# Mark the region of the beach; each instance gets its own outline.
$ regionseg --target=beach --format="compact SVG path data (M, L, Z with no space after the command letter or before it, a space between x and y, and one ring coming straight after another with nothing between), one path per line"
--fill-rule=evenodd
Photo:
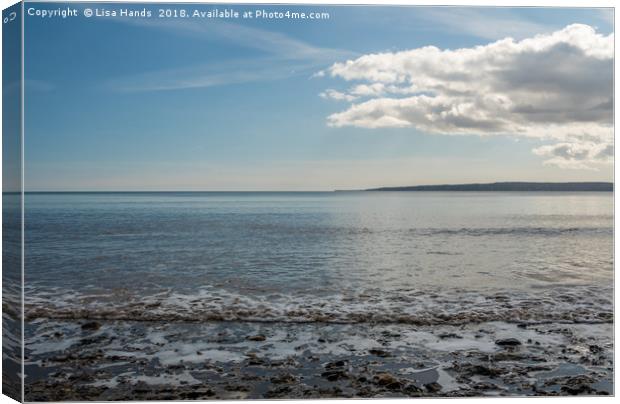
M244 399L277 398L592 395L613 395L613 194L586 192L421 192L325 193L70 193L26 195L26 272L25 311L26 399L32 401L162 399Z

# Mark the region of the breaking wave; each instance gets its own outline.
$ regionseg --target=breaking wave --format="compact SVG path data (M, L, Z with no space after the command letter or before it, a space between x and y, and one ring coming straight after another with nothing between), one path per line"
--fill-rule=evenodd
M296 294L241 295L220 289L204 288L193 294L183 294L169 290L143 297L114 292L107 294L87 295L51 292L26 296L26 317L29 322L37 319L78 320L176 322L213 322L217 321L354 324L359 323L397 323L423 326L428 325L455 325L493 321L524 323L562 322L569 323L609 323L613 321L613 294L611 288L607 290L591 287L554 288L537 294L499 292L487 294L459 291L433 293L411 290L399 290L387 292L378 290L346 291L336 295L323 296Z

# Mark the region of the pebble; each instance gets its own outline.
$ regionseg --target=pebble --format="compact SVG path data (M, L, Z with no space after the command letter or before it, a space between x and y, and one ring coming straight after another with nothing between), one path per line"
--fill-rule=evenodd
M516 346L521 345L521 343L518 339L514 338L508 338L504 339L500 339L495 341L495 344L501 346Z
M87 322L81 325L81 329L84 330L98 330L101 326L101 324L95 321L90 321L92 322Z

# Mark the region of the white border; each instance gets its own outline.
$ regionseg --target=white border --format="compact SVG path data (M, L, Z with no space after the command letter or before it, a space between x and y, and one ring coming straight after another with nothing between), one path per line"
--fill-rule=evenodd
M211 1L155 0L145 1L133 1L109 0L102 2L113 3L182 3L225 4L312 4L335 5L407 5L430 6L473 6L502 7L516 6L527 7L560 7L564 8L577 7L608 7L615 8L615 2L611 0L566 0L562 1L554 0L435 0L340 0L289 0L285 1L273 0L264 1L252 0L233 1L229 0ZM490 404L506 402L519 403L525 400L544 400L544 404L548 403L577 404L584 400L596 402L610 402L614 397L518 397L514 398L467 398L451 400L466 400L470 403L486 403ZM327 399L323 400L277 400L282 403L318 403L331 404L340 403L344 400ZM24 120L24 97L22 84L22 190L24 183L24 144L23 140ZM617 369L618 357L617 348L614 354L614 386L620 386ZM423 399L398 399L398 401L428 403L438 399L425 398ZM22 196L22 291L24 282L23 259L23 219L23 194ZM619 220L615 215L617 202L614 197L614 242ZM2 10L18 2L13 0L0 0ZM0 404L15 402L3 394L0 398ZM618 346L617 322L614 326L615 347ZM373 399L373 402L385 404L395 400L379 399ZM353 399L345 402L358 404L367 402L367 400ZM88 1L48 1L62 3L87 3ZM614 272L615 270L615 260L619 247L614 243ZM614 164L614 179L616 178L620 168ZM615 281L614 286L615 302L619 292ZM618 73L618 67L614 62L614 79ZM0 153L0 179L2 172L2 157ZM618 110L618 106L614 102L614 118ZM228 401L232 403L247 403L252 401ZM614 100L618 94L618 88L614 89ZM23 40L22 43L22 69L24 64L23 55ZM617 16L614 12L614 28L617 21ZM45 0L31 0L31 2L45 2ZM0 53L2 35L0 29ZM2 101L0 96L0 120ZM23 292L22 294L22 316L23 314ZM24 25L22 20L22 39ZM152 403L135 401L134 403ZM0 65L0 76L3 69ZM180 403L182 401L166 401ZM22 336L24 331L22 321ZM22 360L23 358L23 343L22 345Z

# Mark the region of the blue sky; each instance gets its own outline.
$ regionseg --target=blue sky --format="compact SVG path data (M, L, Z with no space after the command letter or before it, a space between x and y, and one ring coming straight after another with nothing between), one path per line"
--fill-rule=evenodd
M365 100L341 101L319 96L329 89L345 90L356 82L325 73L332 65L371 54L400 52L432 45L443 50L483 46L510 35L517 40L557 31L573 23L588 24L603 36L613 32L611 12L599 9L358 7L304 7L282 6L273 9L329 11L330 20L308 21L109 19L45 19L26 16L26 186L28 190L322 190L420 184L526 180L531 181L612 180L612 164L575 168L545 163L545 157L531 150L549 144L548 139L526 136L465 134L453 135L422 129L414 120L404 127L385 125L370 128L353 119L339 126L330 125L327 118ZM32 8L57 8L58 4L31 3ZM189 8L209 10L214 6L194 5ZM255 6L235 6L241 11ZM123 5L106 5L118 9Z

